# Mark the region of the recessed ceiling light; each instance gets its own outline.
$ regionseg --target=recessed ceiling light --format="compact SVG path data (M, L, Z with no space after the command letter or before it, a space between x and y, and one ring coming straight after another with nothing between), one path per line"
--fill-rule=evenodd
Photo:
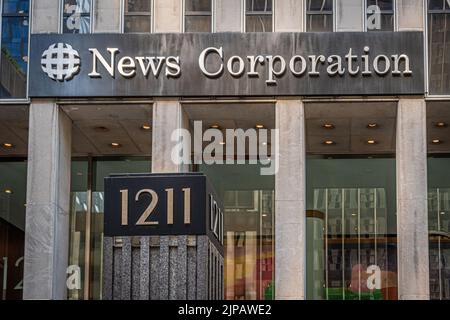
M218 124L214 124L210 126L210 128L215 129L220 129L220 126Z
M111 147L116 148L120 148L121 146L121 144L116 142L112 142L111 145Z
M443 211L439 213L442 215L445 215L445 212Z
M323 144L328 145L332 145L337 144L333 141L331 140L327 140L323 142Z
M375 129L379 127L380 126L376 123L369 123L367 126L368 129Z
M3 146L6 148L12 148L15 146L11 143L3 143Z
M434 144L441 144L442 142L442 140L438 139L433 139L432 142Z
M98 126L93 129L97 132L108 132L109 130L107 127L103 126Z
M326 129L334 129L335 127L333 124L329 123L324 123L322 127Z
M263 215L262 213L262 217L267 217L268 215L264 213Z
M372 139L368 139L370 140L367 140L367 144L373 145L378 143L377 142L377 141Z
M13 193L11 189L5 189L4 192L8 194L12 194Z
M225 145L226 143L223 141L222 140L219 144L221 145Z
M257 124L255 127L257 128L255 129L263 129L264 127L265 126L261 124Z
M449 125L447 123L443 122L438 122L434 125L438 128L445 128Z
M151 128L151 126L147 124L145 124L141 126L141 129L146 130L150 130Z

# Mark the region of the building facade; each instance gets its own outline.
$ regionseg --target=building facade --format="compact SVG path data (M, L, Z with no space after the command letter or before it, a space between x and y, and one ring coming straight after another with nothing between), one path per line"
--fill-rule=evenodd
M450 0L0 0L0 281L3 299L102 299L104 178L117 173L166 173L195 171L206 173L224 203L225 299L403 299L450 300ZM173 151L186 131L195 136L200 125L200 134L210 128L224 134L228 128L269 132L278 139L258 137L256 152L249 145L236 155L228 140L217 141L223 152L214 151L214 164L203 156L208 143L200 139L200 150L192 151L185 162L173 162ZM261 174L262 169L276 163L274 174ZM202 68L200 54L211 48ZM71 60L60 66L61 58ZM264 160L258 150L266 150Z

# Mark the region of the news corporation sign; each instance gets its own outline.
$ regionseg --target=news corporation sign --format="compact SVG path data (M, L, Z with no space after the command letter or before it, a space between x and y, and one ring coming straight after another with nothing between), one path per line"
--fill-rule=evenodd
M223 33L201 34L91 34L87 35L35 34L31 36L30 97L92 97L225 96L282 96L301 95L305 96L348 95L407 95L424 93L424 68L423 35L419 32L350 32L346 33Z

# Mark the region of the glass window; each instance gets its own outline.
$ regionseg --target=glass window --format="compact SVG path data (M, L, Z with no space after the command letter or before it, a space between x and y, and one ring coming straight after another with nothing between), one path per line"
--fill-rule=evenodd
M124 33L151 33L151 0L125 0L124 15Z
M367 106L363 112L358 104L337 103L321 104L305 104L307 157L306 162L306 207L306 235L307 255L306 259L307 291L307 298L317 300L396 300L398 296L397 291L397 234L396 211L396 162L395 157L396 103Z
M28 43L29 31L29 0L4 0L1 21L1 46L0 69L0 98L26 98L27 86Z
M246 0L245 16L246 16L245 20L246 32L272 32L272 25L273 15L272 4L272 0Z
M212 32L212 0L185 0L185 24L184 26L185 32Z
M394 31L394 0L366 0L366 6L367 4L366 12L367 14L366 19L366 23L367 31Z
M333 32L333 0L307 0L306 19L306 32Z
M18 160L2 158L0 161L0 286L3 290L0 296L0 300L17 300L22 299L23 262L25 230L25 214L26 192L27 164L25 160Z
M63 0L63 33L79 33L81 34L90 33L91 25L91 8L92 0Z
M68 299L102 299L102 272L103 250L103 227L104 205L104 177L114 173L139 173L148 172L151 167L150 159L145 157L100 157L93 158L91 163L86 159L73 159L72 164L70 227L70 246L69 265L72 271L76 270L81 274L80 285L68 288ZM87 235L86 230L91 230ZM89 273L87 278L85 272Z
M434 300L450 300L450 168L450 154L442 155L430 155L428 162L428 182L429 186L428 197L429 228L430 238L430 298Z
M450 95L450 61L449 57L450 49L450 5L448 0L430 0L428 3L428 39L429 61L429 93L433 95Z
M429 267L430 285L430 298L434 300L450 300L450 140L450 101L442 101L440 102L427 102L427 109L428 163L428 217L429 239L429 257L430 263Z
M226 300L274 300L274 221L275 217L274 198L274 176L260 176L260 170L261 166L248 164L242 165L217 165L199 165L199 171L207 175L224 204L224 242L225 256L224 285L225 289L224 296Z

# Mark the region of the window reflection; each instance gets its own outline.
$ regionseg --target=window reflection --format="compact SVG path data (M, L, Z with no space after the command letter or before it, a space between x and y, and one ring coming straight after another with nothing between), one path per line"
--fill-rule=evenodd
M307 161L307 241L309 250L308 254L314 259L309 260L307 269L308 287L308 299L347 300L386 300L397 299L396 248L396 231L395 158L362 159L354 158L341 159L330 157L310 156Z
M246 0L246 19L245 24L246 28L246 32L272 32L272 14L273 16L272 7L272 0Z
M259 165L215 165L211 166L201 165L199 171L205 173L213 184L217 192L224 202L224 210L225 282L225 299L232 300L261 300L274 298L274 180L272 176L259 176ZM235 183L238 181L247 181L240 183Z
M429 158L428 163L428 183L429 187L428 196L428 207L430 242L430 298L436 300L450 300L450 169L450 155L435 155Z
M73 159L72 164L71 197L70 228L70 248L69 265L80 268L81 276L81 285L68 290L68 299L102 299L103 228L104 206L104 178L110 174L129 173L142 173L150 171L151 163L147 157L102 157L92 159L91 165L88 159Z
M394 0L366 0L367 9L367 18L366 23L368 31L394 31Z
M91 20L90 13L91 15L91 0L64 0L63 7L63 33L80 33L82 34L90 32Z
M25 211L26 191L27 163L23 160L7 160L3 159L0 163L0 286L1 290L0 300L17 300L22 299L23 265L25 226Z
M26 98L28 51L29 21L29 0L7 0L3 1L1 28L2 32L1 41L0 74L0 98Z
M151 30L151 0L126 0L125 3L124 26L124 33L149 33Z
M185 0L185 32L212 32L212 0Z
M428 0L428 29L429 63L429 88L430 94L439 95L446 95L450 94L450 66L448 54L450 51L450 6L447 0Z
M306 21L306 31L311 32L333 32L333 0L307 0Z

